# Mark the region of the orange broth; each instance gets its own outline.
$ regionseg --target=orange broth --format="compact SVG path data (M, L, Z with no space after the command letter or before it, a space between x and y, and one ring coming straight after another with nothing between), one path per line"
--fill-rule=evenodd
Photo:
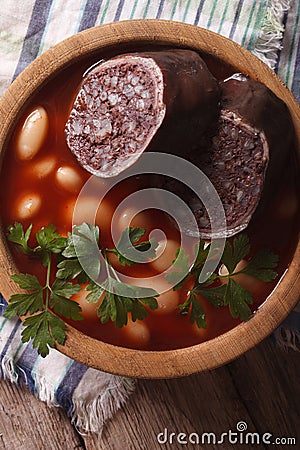
M37 93L26 107L8 143L2 166L2 189L0 194L1 208L1 218L4 228L18 220L26 229L32 222L33 226L32 237L43 226L53 223L61 234L65 236L71 230L73 209L78 192L69 192L57 184L54 175L58 167L65 166L72 167L81 178L81 187L92 175L81 167L66 145L64 129L71 107L83 74L89 66L99 59L95 58L65 69L58 74ZM200 301L206 313L207 329L197 329L196 325L190 323L189 316L180 316L175 307L172 312L160 315L150 311L148 316L143 322L147 326L149 338L145 341L139 341L128 334L125 327L119 330L113 323L101 324L96 314L96 307L92 304L83 314L86 318L81 322L68 321L71 325L94 338L120 346L158 350L179 348L193 345L213 338L235 327L240 321L231 317L227 307L217 308L211 305L204 297ZM254 282L250 289L253 295L252 311L256 310L272 291L289 264L295 247L298 221L297 205L292 204L289 211L287 205L291 198L297 198L295 169L290 160L286 168L280 189L274 190L273 202L267 206L263 216L258 216L250 224L247 230L254 252L262 247L266 247L279 254L280 260L277 279L270 283ZM29 112L37 106L45 107L49 118L49 129L42 147L36 156L28 161L21 161L16 154L16 139ZM95 223L101 228L100 241L102 247L113 247L109 224L114 210L122 200L142 186L140 176L123 181L104 197L109 209L101 210L101 204ZM168 238L177 241L180 248L179 234L163 212L152 210L141 215L130 225L146 227L148 234L152 229L161 228ZM16 204L25 192L37 192L43 201L36 216L21 220L18 216ZM45 271L40 262L33 261L11 246L11 250L17 266L21 272L34 274L44 283ZM140 264L134 266L122 268L122 273L140 278L143 287L143 279L158 274L149 264ZM55 158L55 167L49 175L39 179L34 170L34 163L50 156ZM210 69L218 79L230 75L233 71L219 61L217 63L210 56L202 55L207 62ZM190 285L188 280L179 293L181 304L186 300Z

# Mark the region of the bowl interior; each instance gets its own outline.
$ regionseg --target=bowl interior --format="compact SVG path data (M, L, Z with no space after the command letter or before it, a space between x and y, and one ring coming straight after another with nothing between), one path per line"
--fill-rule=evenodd
M102 55L136 50L142 46L167 46L186 47L206 52L224 61L237 71L245 73L254 79L263 83L287 104L292 116L298 141L300 143L300 113L299 106L290 92L273 72L252 54L235 43L214 33L194 26L181 23L155 20L137 20L115 23L93 28L75 35L52 48L32 63L14 82L0 101L0 132L1 160L5 151L5 147L13 128L33 94L61 70L77 61L79 65L87 55ZM300 244L298 243L293 259L288 269L270 296L249 321L214 339L185 349L153 352L122 348L101 342L85 335L69 326L65 346L57 346L60 351L81 362L101 370L121 375L152 378L181 376L213 368L228 362L254 346L273 331L294 307L299 297L299 275ZM7 299L13 294L20 291L10 278L11 274L17 272L6 243L3 230L1 227L0 258L0 290Z

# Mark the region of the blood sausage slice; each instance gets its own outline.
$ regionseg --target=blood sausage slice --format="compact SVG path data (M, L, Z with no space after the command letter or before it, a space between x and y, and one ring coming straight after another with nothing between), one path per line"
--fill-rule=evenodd
M87 74L80 88L65 128L67 144L82 166L88 171L101 177L114 177L133 164L155 139L154 149L166 152L182 153L183 147L189 148L198 143L199 138L211 123L216 121L218 112L219 92L218 84L199 55L194 50L174 50L128 54L119 56L101 63Z
M213 139L209 151L201 150L197 163L211 180L218 192L224 207L227 223L227 230L219 230L218 236L230 237L246 228L259 204L264 205L269 201L278 184L278 180L283 169L285 160L292 145L294 133L292 122L289 111L285 103L274 94L264 85L240 74L236 74L222 83L222 108L217 132ZM211 238L209 222L206 211L201 204L193 201L193 205L199 226L201 237Z

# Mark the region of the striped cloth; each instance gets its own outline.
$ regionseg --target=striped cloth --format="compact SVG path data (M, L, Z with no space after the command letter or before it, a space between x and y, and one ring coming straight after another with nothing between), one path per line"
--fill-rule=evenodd
M0 59L1 63L0 84L0 96L20 72L40 54L63 39L81 30L112 21L140 18L156 18L182 21L210 29L232 39L246 47L275 69L283 80L292 90L297 98L300 98L300 56L299 33L300 0L100 0L26 0L26 10L22 0L0 0ZM33 393L48 404L65 408L73 423L82 430L100 433L104 422L123 404L134 387L134 381L124 378L105 374L75 362L55 350L51 350L50 355L45 359L40 358L30 344L23 345L20 340L22 326L18 320L7 320L0 316L0 343L1 373L2 377L20 384L25 383ZM280 344L286 347L296 347L299 342L300 318L300 309L297 309L275 334ZM0 304L5 308L5 300L1 298Z

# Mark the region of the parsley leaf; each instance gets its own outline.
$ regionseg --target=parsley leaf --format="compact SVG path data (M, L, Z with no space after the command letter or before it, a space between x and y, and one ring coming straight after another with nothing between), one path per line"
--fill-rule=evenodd
M51 256L51 253L56 254L60 253L65 247L67 242L66 238L62 237L57 233L54 225L50 224L48 226L40 229L36 234L36 239L40 247L43 254L42 258L44 266L48 266L47 265Z
M206 328L205 313L195 294L192 293L190 296L191 298L191 306L192 304L190 320L193 324L195 321L199 329L200 328Z
M208 256L209 251L210 247L210 244L206 245L206 244L205 240L201 239L200 239L199 243L195 246L195 259L192 270L198 269L202 267Z
M78 259L73 258L75 259L66 259L59 262L57 266L59 270L56 272L56 276L58 279L67 280L72 280L79 276L83 271L83 269Z
M67 258L74 258L78 259L80 264L91 279L95 279L99 276L100 270L100 251L98 246L99 244L99 227L91 224L84 223L74 226L71 233L69 233L66 246L61 255Z
M10 301L3 315L7 318L12 318L16 316L16 315L23 316L28 313L32 314L42 309L43 303L43 296L42 291L36 291L31 293L25 294L14 294L10 297Z
M23 227L20 223L16 222L14 223L16 224L8 226L8 240L18 245L19 248L23 253L28 254L32 253L32 249L28 246L28 242L32 229L32 225L30 225L26 231L25 233Z
M36 276L29 274L13 274L11 277L13 281L17 283L18 284L20 288L30 290L41 290L42 288Z
M90 283L86 288L87 291L90 291L86 298L86 300L90 303L98 303L102 295L105 291L105 286L101 286L97 284L94 282L90 282Z
M24 294L13 294L10 299L10 302L5 311L3 315L7 318L11 318L17 315L23 316L28 312L32 314L41 309L43 304L43 288L40 284L38 280L35 276L28 274L15 274L10 277L23 289L34 291L32 292Z
M97 314L101 321L101 323L106 323L110 320L114 321L112 322L116 322L117 318L117 309L115 301L115 297L113 293L109 292L106 292L104 297L98 309L98 310Z
M146 231L146 229L145 228L135 227L129 227L123 231L121 235L120 241L122 244L122 238L123 240L127 233L129 233L129 237L130 241L132 244L136 243L145 235Z
M199 286L192 290L197 293L201 295L207 299L210 303L216 307L223 306L224 304L224 298L226 290L226 285L220 285L222 286L214 287L208 287L204 288L204 289Z
M114 321L118 329L127 324L128 318L128 313L131 313L132 319L133 321L147 317L148 313L146 306L153 310L157 308L158 304L155 295L158 295L156 291L150 288L138 287L123 283L113 279L108 279L100 286L95 283L90 283L86 289L91 292L87 295L86 300L91 303L98 303L102 295L105 293L97 312L98 316L103 324L109 320ZM150 295L147 297L143 297L143 295ZM122 295L118 295L121 291Z
M59 253L65 248L67 239L61 236L57 233L54 225L50 224L48 226L40 229L36 234L36 239L39 244L43 250L49 251L52 253Z
M133 322L135 322L137 320L142 320L148 316L148 312L144 305L140 302L142 301L133 301L130 310L131 308L131 317ZM152 300L156 301L154 310L155 309L157 308L157 303L156 299L152 298L149 303L150 305Z
M175 270L166 274L165 279L171 284L173 284L173 290L180 290L187 278L191 275L198 279L201 268L205 261L208 255L209 251L209 245L205 245L205 241L201 239L197 245L195 245L195 255L193 264L191 265L189 261L189 256L185 249L181 247L176 251L175 258L172 263Z
M268 282L274 280L278 275L276 271L272 270L277 267L279 259L277 255L271 252L266 249L260 249L250 261L239 273L244 273L252 276L264 282Z
M184 303L179 305L177 308L182 310L180 312L181 315L185 315L189 313L190 310L190 322L192 323L196 322L198 328L206 328L205 312L204 311L195 293L191 292L187 299Z
M152 311L158 307L157 301L154 297L144 298L139 299L122 296L117 295L111 292L106 291L105 295L98 309L97 313L102 323L106 323L108 320L112 320L118 328L121 328L128 323L128 313L131 312L132 321L141 320L148 316L148 312L145 306L146 304Z
M223 254L221 260L221 262L225 265L228 270L229 274L233 273L237 265L243 258L249 254L250 250L250 246L249 239L247 235L243 233L233 239L233 245L228 241L226 242Z
M175 270L166 274L165 278L169 283L174 285L173 289L176 290L180 289L190 272L189 256L184 248L182 247L176 250L175 258L172 263Z
M39 354L43 357L47 356L49 353L49 347L54 348L56 341L63 346L66 336L65 332L66 330L66 325L63 320L58 317L48 310L45 310L37 314L26 318L23 324L24 325L24 329L22 333L22 342L24 343L32 339L32 344L34 348L37 348Z
M115 249L106 249L107 252L115 253L118 257L120 264L124 266L127 265L131 266L136 264L146 262L154 258L156 254L156 250L158 246L158 242L154 239L146 240L148 241L139 242L141 238L145 235L147 229L136 227L129 227L123 231Z
M158 308L158 304L156 298L154 297L147 297L149 298L145 298L135 299L132 304L131 313L131 317L133 322L135 322L138 318L138 320L142 320L148 316L148 311L145 305L153 311L154 310Z
M250 292L238 284L230 277L226 286L226 289L224 297L224 305L229 305L229 309L231 314L233 318L238 318L239 316L242 321L248 321L252 312L248 305L253 303L252 296Z
M78 293L81 289L81 285L75 284L61 280L55 280L51 288L51 293L55 293L56 295L63 296L67 298L69 298L73 295Z
M84 319L81 313L81 308L78 303L70 299L72 295L76 294L81 290L81 286L77 284L74 284L60 280L55 280L51 288L50 301L50 306L54 312L64 317L79 321Z

